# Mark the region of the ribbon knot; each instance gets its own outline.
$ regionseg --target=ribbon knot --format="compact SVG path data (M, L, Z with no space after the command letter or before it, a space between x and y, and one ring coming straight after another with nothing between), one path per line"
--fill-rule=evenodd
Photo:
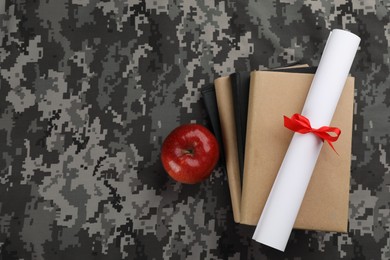
M284 116L284 126L289 129L295 132L297 132L303 134L312 133L319 137L323 142L326 141L337 154L338 154L334 147L332 143L333 142L337 141L341 133L340 129L336 127L323 126L317 129L312 128L309 119L297 113L290 118ZM335 134L333 135L329 134L331 133Z

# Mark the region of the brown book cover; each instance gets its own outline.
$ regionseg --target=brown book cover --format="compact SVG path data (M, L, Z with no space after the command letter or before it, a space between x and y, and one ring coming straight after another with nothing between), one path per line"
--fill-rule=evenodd
M242 193L240 223L251 225L256 225L271 189L292 137L293 132L284 127L283 122L284 114L289 117L295 113L301 113L302 109L314 75L310 74L261 71L251 72L251 82L249 98L246 144ZM323 146L297 218L293 228L301 229L346 232L348 223L349 184L350 174L352 128L354 89L354 78L349 77L347 81L332 121L331 126L339 127L342 132L338 141L333 144L339 155L334 152L327 143Z
M234 221L236 222L240 222L240 213L241 191L241 182L236 137L236 127L234 117L234 113L232 91L230 77L228 76L218 78L214 81L216 94L221 127L225 155L227 175L231 199Z

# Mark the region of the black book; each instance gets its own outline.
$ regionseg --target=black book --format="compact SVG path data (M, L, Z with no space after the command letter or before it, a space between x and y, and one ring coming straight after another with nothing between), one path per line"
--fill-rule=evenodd
M212 130L218 142L220 150L220 156L219 160L221 165L222 165L223 170L225 170L225 158L223 142L218 110L217 102L216 97L215 88L213 84L209 84L211 85L201 88L201 92L205 106L205 108L209 118L211 124Z
M243 175L244 160L245 152L246 128L247 122L248 104L249 96L250 72L237 72L230 75L232 89L233 103L235 120L237 140L237 148L239 165L241 180Z

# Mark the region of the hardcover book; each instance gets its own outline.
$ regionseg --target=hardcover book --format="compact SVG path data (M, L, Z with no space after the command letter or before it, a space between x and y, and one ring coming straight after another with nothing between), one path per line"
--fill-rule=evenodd
M248 111L248 119L241 207L241 212L240 224L256 225L258 221L291 139L294 133L283 126L283 115L290 116L301 111L314 75L305 73L294 73L263 71L251 72L251 78ZM323 146L297 218L293 228L301 229L346 232L348 221L349 186L350 172L352 128L354 89L354 78L349 77L347 81L336 110L331 125L340 128L342 132L338 141L333 144L338 154L336 154L327 143Z

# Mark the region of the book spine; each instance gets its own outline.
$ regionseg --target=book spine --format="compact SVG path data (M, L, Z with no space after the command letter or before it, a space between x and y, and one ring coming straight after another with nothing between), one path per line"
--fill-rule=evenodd
M236 136L236 129L234 117L233 101L231 84L229 75L226 77L220 77L214 81L218 107L225 154L226 165L228 181L232 205L234 219L238 224L240 221L241 185L241 180L239 170Z
M255 108L255 104L254 100L258 90L255 85L255 82L257 82L257 73L252 72L250 75L250 84L249 91L248 106L246 134L245 153L248 157L245 158L244 165L244 169L242 185L243 188L241 200L241 222L244 224L252 224L252 217L250 216L251 198L250 189L246 188L251 186L250 182L252 178L251 177L251 164L253 153L252 149L255 147L251 145L252 141L252 134L251 130L256 126L254 124L256 120L255 118L256 114Z

